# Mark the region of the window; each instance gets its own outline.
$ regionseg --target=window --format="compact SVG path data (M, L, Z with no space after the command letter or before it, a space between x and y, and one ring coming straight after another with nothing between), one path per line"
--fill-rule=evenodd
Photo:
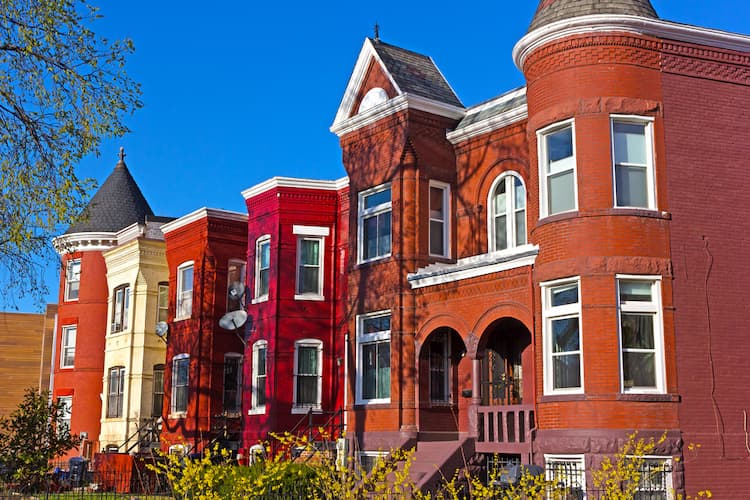
M391 252L391 215L392 209L390 184L359 193L358 216L359 261L364 262L388 256Z
M450 336L444 331L435 333L431 336L428 346L429 368L429 381L430 401L434 403L450 403Z
M244 288L246 273L246 265L244 261L237 259L233 259L228 262L227 275L227 312L243 309L242 295L232 294L230 291L232 285L240 285Z
M65 295L64 300L69 301L78 300L80 284L81 260L79 259L75 259L67 262L66 269L66 278Z
M358 321L357 344L357 403L375 403L390 402L390 329L391 317L390 312L380 312L359 316Z
M616 207L633 207L651 209L656 208L654 181L652 119L644 117L636 117L614 116L611 121L612 129L612 148L614 171L614 194Z
M250 414L264 413L266 401L266 388L267 366L266 362L267 348L267 342L264 340L259 340L253 344L252 390L251 399L251 407Z
M162 416L164 391L164 364L158 364L153 366L153 386L152 409L152 416L157 417Z
M60 368L72 368L74 364L76 345L77 326L66 326L62 327L61 353Z
M672 462L671 457L639 457L643 460L640 466L640 474L637 488L633 496L634 500L670 500L673 498L672 473Z
M184 414L187 412L188 398L189 371L189 365L190 359L188 354L178 354L173 358L172 377L171 414Z
M583 386L581 337L580 330L580 312L579 283L577 279L572 281L542 284L543 300L545 364L544 369L545 393L569 393L582 392Z
M126 330L128 326L129 307L130 295L130 285L120 285L113 291L113 317L111 325L111 332L121 332Z
M255 292L254 296L256 300L260 300L267 299L269 292L270 254L270 236L263 236L256 241L255 277Z
M430 181L429 190L429 254L435 256L441 256L445 257L449 256L449 236L450 226L448 217L450 212L450 185L435 181Z
M297 281L296 298L313 297L322 297L322 256L323 238L311 237L299 237L297 241Z
M546 479L552 482L554 487L568 488L570 495L564 498L582 498L585 491L585 467L583 455L544 455L545 463Z
M71 427L72 409L72 396L58 396L57 401L60 407L61 413L60 419L57 421L69 431L70 431ZM62 433L62 427L57 431Z
M168 322L169 293L169 287L168 283L159 283L158 288L158 294L157 317L157 322Z
M118 418L123 416L123 398L125 382L125 368L121 366L110 368L109 372L107 406L107 418Z
M194 273L193 262L186 262L178 267L177 272L177 285L176 310L175 319L180 320L189 318L192 314L193 280Z
M496 180L490 193L490 199L488 204L490 208L489 219L489 251L498 251L526 244L526 191L522 180L516 172L506 172Z
M306 339L295 342L294 386L293 403L293 409L301 409L306 412L309 408L316 409L321 409L322 371L322 341L313 339Z
M622 392L664 392L663 351L660 305L660 283L658 278L648 278L629 276L618 276L618 300L621 349Z
M556 124L538 132L538 136L540 167L540 216L543 217L563 212L575 210L577 206L576 183L576 166L573 121L568 121L561 124Z
M237 413L241 411L242 365L242 355L237 353L227 353L224 357L224 376L223 407L225 413Z
M377 467L381 467L385 464L388 457L388 452L382 451L361 451L357 452L357 456L360 468L362 474L369 474Z

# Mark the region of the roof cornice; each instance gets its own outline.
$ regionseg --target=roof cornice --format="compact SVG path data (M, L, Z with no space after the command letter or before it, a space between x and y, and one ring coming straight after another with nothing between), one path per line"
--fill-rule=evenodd
M211 217L225 220L241 222L247 222L248 218L247 214L226 210L203 207L161 226L162 233L165 234L190 224L196 221Z
M689 43L742 52L750 52L750 36L708 28L637 16L621 15L604 15L598 14L557 21L531 31L518 41L513 50L513 58L517 67L522 70L525 60L530 53L543 45L562 38L575 35L617 31L622 32L629 32Z
M278 188L316 189L321 190L337 191L347 186L349 181L348 177L343 177L334 181L326 180L319 180L299 178L281 177L277 176L246 189L240 193L246 200L268 191Z
M493 131L523 120L528 117L527 103L525 103L493 116L487 118L463 127L451 131L446 134L447 139L453 144L457 144L468 139ZM478 113L486 109L505 101L511 100L521 95L525 95L526 87L514 91L473 108L470 108L466 114L467 117L474 113Z
M390 99L363 112L344 120L334 122L330 129L335 134L340 137L361 128L374 123L386 117L407 109L414 109L457 120L463 118L466 113L465 109L416 95L406 93Z
M118 245L117 233L107 232L81 232L77 233L66 234L53 238L52 242L53 246L60 256L69 253L84 251L104 251Z

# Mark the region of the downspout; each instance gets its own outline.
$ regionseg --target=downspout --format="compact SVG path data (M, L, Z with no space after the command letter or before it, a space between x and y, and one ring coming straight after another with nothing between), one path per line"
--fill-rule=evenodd
M206 277L206 251L204 250L201 257L200 290L200 299L198 305L198 346L197 367L197 379L195 387L201 389L202 358L203 350L203 302ZM195 427L193 440L194 444L194 449L197 449L199 442L199 436L202 434L199 429L200 415L200 390L195 390ZM208 246L208 242L206 242L206 247Z
M131 289L132 291L132 310L128 314L131 318L127 318L130 329L129 356L128 361L127 396L124 414L125 418L125 433L124 437L125 441L125 445L129 448L128 437L130 436L129 425L131 421L130 409L131 403L133 372L133 357L135 334L135 326L134 321L137 301L136 300L136 291L138 280L137 273ZM136 430L138 427L138 423L136 423Z

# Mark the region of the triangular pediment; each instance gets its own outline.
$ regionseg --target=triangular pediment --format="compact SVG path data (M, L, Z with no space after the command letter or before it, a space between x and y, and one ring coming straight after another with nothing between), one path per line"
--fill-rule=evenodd
M345 91L331 130L338 134L343 130L348 131L359 123L363 125L388 114L386 108L400 109L411 106L424 109L437 114L459 119L463 114L464 106L430 57L382 42L378 39L366 38Z

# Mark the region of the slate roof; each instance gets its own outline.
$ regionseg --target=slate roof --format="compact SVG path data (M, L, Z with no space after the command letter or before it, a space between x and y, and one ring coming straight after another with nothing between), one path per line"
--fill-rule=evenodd
M157 219L125 164L121 151L121 157L114 169L92 198L82 214L82 219L68 228L64 234L69 234L85 232L116 232L137 222L143 223L146 219L153 220Z
M560 20L595 14L607 14L632 15L658 19L657 15L649 0L541 0L530 26L529 31Z
M466 115L456 127L457 130L508 111L526 103L526 97L525 93L516 96L509 99L505 98L507 94L518 91L515 89L501 95L490 99L467 109ZM474 111L479 107L479 111Z
M402 92L416 95L447 104L463 108L464 106L430 57L398 47L383 42L378 39L369 38L372 45L388 71Z

